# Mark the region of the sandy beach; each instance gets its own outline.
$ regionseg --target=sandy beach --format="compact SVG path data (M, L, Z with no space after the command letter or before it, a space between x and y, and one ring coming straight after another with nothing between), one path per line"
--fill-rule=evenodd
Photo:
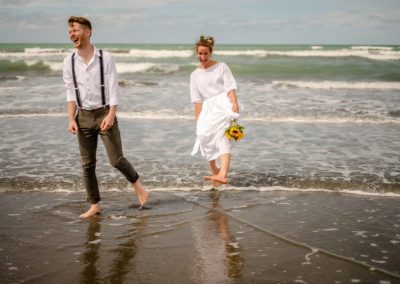
M103 195L103 210L101 216L88 220L78 220L77 216L85 208L84 193L26 192L2 192L0 200L0 277L3 283L381 283L400 283L399 255L400 249L400 210L397 197L372 197L338 193L321 192L271 191L267 192L226 190L222 191L152 191L151 210L138 211L134 195L128 192L108 192Z

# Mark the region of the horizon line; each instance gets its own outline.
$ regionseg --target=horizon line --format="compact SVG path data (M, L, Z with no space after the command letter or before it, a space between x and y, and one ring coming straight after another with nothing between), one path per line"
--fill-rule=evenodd
M322 45L320 46L327 45L334 45L338 46L343 45L351 45L364 46L368 45L373 46L383 46L381 45L399 46L400 43L218 43L215 45ZM165 43L159 42L161 43L149 42L135 43L129 42L94 42L95 45L104 45L108 44L123 45L194 45L194 43ZM65 45L72 44L69 42L6 42L0 41L0 44L54 44Z

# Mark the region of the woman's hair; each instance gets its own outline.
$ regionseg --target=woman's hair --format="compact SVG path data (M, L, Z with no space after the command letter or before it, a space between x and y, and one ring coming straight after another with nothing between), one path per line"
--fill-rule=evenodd
M92 30L92 28L91 24L89 20L83 17L71 16L68 20L68 24L71 25L74 23L78 23L87 28L90 30Z
M196 43L195 45L196 49L196 53L197 51L199 46L203 46L208 48L210 52L211 53L212 53L214 44L215 42L213 37L209 36L205 36L201 35L199 39Z

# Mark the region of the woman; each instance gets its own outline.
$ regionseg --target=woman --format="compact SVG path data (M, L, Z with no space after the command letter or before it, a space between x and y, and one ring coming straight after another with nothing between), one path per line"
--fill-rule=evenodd
M201 155L205 156L209 163L211 171L211 175L204 178L213 182L213 187L228 183L228 174L231 157L232 140L230 140L224 135L225 131L230 125L231 121L239 117L239 106L236 94L237 85L233 76L229 68L225 63L216 61L211 58L214 44L214 38L201 36L195 45L197 57L200 63L197 69L191 73L190 84L191 100L195 108L195 116L197 124L196 132L197 138L192 154L195 155L200 148Z

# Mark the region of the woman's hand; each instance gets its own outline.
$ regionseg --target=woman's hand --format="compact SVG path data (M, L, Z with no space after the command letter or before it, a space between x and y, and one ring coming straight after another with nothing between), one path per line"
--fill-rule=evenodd
M238 104L233 104L233 112L238 113L239 113L239 108Z

